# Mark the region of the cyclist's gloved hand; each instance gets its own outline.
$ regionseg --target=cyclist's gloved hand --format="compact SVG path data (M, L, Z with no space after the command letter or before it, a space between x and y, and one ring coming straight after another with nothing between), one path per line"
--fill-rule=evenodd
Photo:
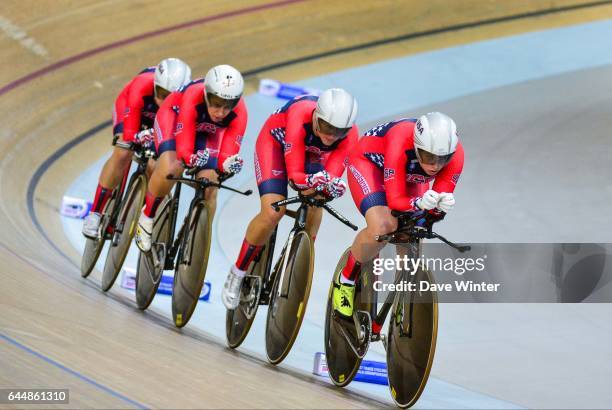
M226 158L222 165L222 172L230 174L238 174L242 170L243 164L243 159L237 154L235 154Z
M308 174L306 179L306 183L309 188L319 192L325 191L331 181L331 177L327 171L323 170L318 172L314 174Z
M455 201L453 193L444 193L444 192L439 194L439 200L438 202L437 209L445 213L447 213L454 207L455 203Z
M415 207L421 210L430 210L435 208L438 204L439 198L439 194L435 191L429 190L424 193L422 197L419 197L414 200Z
M340 178L337 177L332 179L332 180L327 186L326 190L329 196L335 199L340 197L347 191L347 186L345 182Z
M190 168L200 168L204 167L207 163L209 159L210 154L207 148L203 150L199 150L190 156L188 161L186 165Z
M146 148L152 146L154 141L154 132L153 128L149 128L141 131L134 135L134 141L138 144Z

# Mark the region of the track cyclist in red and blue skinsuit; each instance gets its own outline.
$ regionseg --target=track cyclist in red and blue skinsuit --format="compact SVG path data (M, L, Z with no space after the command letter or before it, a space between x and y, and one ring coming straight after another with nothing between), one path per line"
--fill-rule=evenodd
M354 303L355 282L361 272L361 266L374 258L385 244L376 241L376 236L389 233L397 229L397 219L391 215L391 210L406 212L428 212L441 217L455 206L454 191L462 171L464 162L464 153L462 145L458 140L455 122L445 114L434 112L422 116L418 119L402 119L386 123L373 128L364 134L350 156L348 168L349 187L355 204L366 219L367 227L358 233L349 252L347 262L334 286L333 295L333 306L336 311L346 317L352 316ZM373 323L373 333L379 333L381 324Z
M151 236L154 217L161 202L174 186L174 181L166 179L168 175L181 176L186 167L198 169L197 177L217 182L219 174L226 173L236 174L242 169L243 160L238 154L247 125L247 110L243 99L244 83L241 73L230 65L218 65L209 70L204 79L194 81L179 91L171 94L161 107L155 121L154 136L158 157L155 169L150 179L145 199L145 206L139 220L135 241L141 251L148 252L151 248ZM209 187L204 194L213 216L216 208L217 188Z
M261 210L250 222L236 262L231 268L224 286L222 297L224 305L229 309L235 309L239 303L242 281L249 266L259 254L284 214L284 207L277 213L270 205L287 197L287 186L290 181L295 189L309 193L317 191L326 196L336 198L342 195L346 190L346 184L341 178L344 172L350 149L356 144L358 137L358 130L355 124L357 112L357 102L346 90L334 88L326 90L318 97L309 95L298 97L286 104L270 116L261 130L256 143L255 164L255 171L260 197ZM313 239L316 235L322 218L322 211L319 207L309 210L306 229Z
M128 171L132 160L133 151L126 147L125 143L152 144L152 130L155 117L160 105L168 95L191 81L191 68L181 60L176 58L168 58L163 60L155 67L150 67L143 70L126 85L116 99L113 112L113 144L114 148L111 156L103 166L90 213L85 218L82 231L85 236L92 239L98 239L101 235L100 229L101 215L113 192L119 185Z

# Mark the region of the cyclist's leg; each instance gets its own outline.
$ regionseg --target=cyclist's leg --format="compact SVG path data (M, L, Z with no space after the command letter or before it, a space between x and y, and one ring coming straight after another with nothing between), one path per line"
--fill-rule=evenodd
M345 316L351 316L353 312L355 288L354 284L361 272L361 265L374 258L385 245L376 241L375 236L394 231L397 223L386 203L386 197L384 189L383 172L368 160L358 155L350 157L348 178L349 186L354 202L366 219L367 226L357 234L349 251L346 263L334 285L333 298L333 304L336 311Z
M183 171L183 167L181 162L177 160L174 148L174 139L170 143L158 146L158 153L159 157L156 163L148 184L143 211L140 217L136 234L136 245L144 252L151 250L151 237L154 219L159 206L165 196L169 194L175 182L167 179L168 174L177 177L182 175Z
M270 204L285 199L287 195L283 195L276 193L268 193L261 196L260 201L261 208L259 213L250 221L236 261L231 267L225 282L222 294L222 300L227 309L235 309L239 303L239 297L242 281L250 265L259 255L285 212L285 207L281 207L277 213Z
M391 232L397 228L397 220L392 215L387 205L383 177L383 171L362 156L351 157L348 176L349 188L355 204L366 219L367 226L357 234L352 244L349 256L357 263L364 263L372 260L385 245L376 241L376 236Z
M306 220L306 229L313 241L315 240L322 221L323 209L319 207L309 207L308 214Z
M131 164L133 152L129 149L119 147L115 144L111 157L107 160L102 169L99 179L99 184L104 187L114 189L119 185L122 180L125 173ZM123 141L123 139L119 137L119 141Z
M177 116L177 112L164 106L164 109L160 109L155 117L154 126L154 141L157 157L157 161L149 160L147 167L147 173L149 176L149 180L143 215L149 218L154 218L159 204L165 196L169 194L175 183L171 180L166 179L169 174L175 177L180 177L184 169L182 163L177 160L176 151L176 142L174 137L174 133Z
M147 165L146 174L148 178L151 178L153 172L155 167L156 161L156 160L152 158L148 160Z
M112 195L113 190L120 184L131 163L132 155L132 151L128 149L120 147L116 145L118 141L125 142L123 135L123 118L126 106L126 97L122 92L115 101L112 114L113 124L113 139L112 144L114 148L110 158L105 163L99 176L98 184L92 205L91 214L97 214L101 213Z
M278 223L285 213L285 207L281 208L277 213L270 204L287 198L287 176L282 145L273 137L272 132L279 129L274 122L274 117L270 117L263 127L256 141L254 160L256 180L260 197L260 211L249 223L245 237L245 243L262 248L267 241ZM237 267L244 264L236 263Z
M271 207L272 203L286 199L286 195L275 193L267 193L260 197L260 211L250 222L247 228L245 239L248 243L261 247L267 242L275 228L279 223L285 212L285 207L281 207L278 212Z
M132 157L132 151L115 145L117 140L121 140L122 124L118 124L113 128L116 132L113 142L114 148L110 158L106 161L100 174L95 194L90 212L84 220L82 231L86 237L94 239L98 238L100 234L99 229L102 218L101 215L113 194L114 190L121 184L129 169Z
M175 184L173 180L166 179L169 174L179 178L182 174L184 169L181 162L177 160L176 153L175 151L170 150L162 153L157 160L149 181L147 195L149 197L162 199L169 194ZM147 215L151 217L155 217L155 212L153 212L149 209Z
M262 129L256 142L255 159L255 171L260 197L260 211L249 223L236 263L231 268L225 283L222 296L223 303L229 309L237 308L239 301L239 294L243 279L249 266L258 256L285 212L285 207L281 208L277 213L270 204L287 198L287 179L282 146L272 138L270 120L268 120Z
M207 187L205 194L205 198L212 217L214 217L216 209L217 201L218 188L214 187ZM197 174L197 177L201 178L205 178L213 182L218 182L218 174L216 170L212 169L204 169Z

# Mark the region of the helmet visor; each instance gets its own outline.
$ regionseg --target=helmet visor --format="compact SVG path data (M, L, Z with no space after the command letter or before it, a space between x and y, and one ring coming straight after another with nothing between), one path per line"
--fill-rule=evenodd
M171 92L161 87L162 86L155 85L154 89L154 93L155 97L160 99L163 100L168 96Z
M445 166L452 159L453 153L441 156L440 155L436 155L419 148L417 148L416 153L419 161L424 164L431 165L435 165L441 167Z
M320 118L317 119L319 132L320 132L326 135L331 135L337 138L344 138L348 133L352 127L346 128L339 128L334 126L330 124L326 121Z
M240 98L234 99L225 99L211 93L207 92L205 94L207 105L212 108L225 108L231 110L233 110L239 102Z

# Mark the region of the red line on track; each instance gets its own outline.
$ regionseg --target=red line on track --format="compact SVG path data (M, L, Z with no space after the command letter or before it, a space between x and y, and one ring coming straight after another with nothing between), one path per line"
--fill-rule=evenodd
M164 28L147 32L142 34L85 51L58 61L22 77L0 88L0 96L18 87L38 78L71 64L98 54L120 47L167 33L232 17L285 6L305 1L306 0L284 0L265 4L232 11L218 14L193 20L187 22Z

